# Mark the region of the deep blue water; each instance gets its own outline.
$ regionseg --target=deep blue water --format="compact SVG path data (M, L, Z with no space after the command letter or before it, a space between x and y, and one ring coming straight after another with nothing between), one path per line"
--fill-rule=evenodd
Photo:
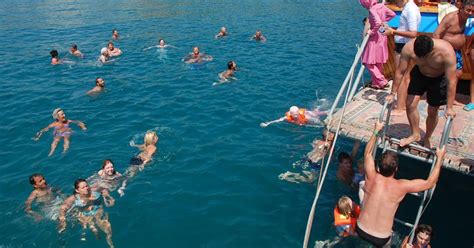
M334 98L356 51L355 46L361 39L362 19L366 13L355 1L340 0L328 1L281 0L269 1L15 1L0 1L0 73L2 77L0 133L0 234L0 247L106 247L105 237L97 241L89 231L87 243L79 241L80 228L71 226L62 238L56 234L56 223L49 221L37 223L23 213L23 204L31 190L28 175L37 172L44 174L50 185L71 193L74 179L87 177L96 172L105 158L113 159L119 171L124 171L137 150L128 145L132 138L140 143L146 130L155 129L160 137L159 150L153 163L130 183L125 196L121 198L113 191L117 206L106 208L112 225L116 247L300 247L302 243L308 214L315 191L314 186L307 184L292 184L278 179L279 174L288 170L311 149L310 142L321 133L321 129L278 124L263 129L258 126L260 122L279 118L292 104L310 108L315 105L317 98ZM472 194L473 180L447 172L440 177L445 186L439 188L425 221L433 225L438 234L433 243L437 247L468 247L472 245L473 218L469 213L461 217L451 211L470 209ZM38 143L30 140L37 131L51 122L51 112L58 107L63 108L70 119L85 121L89 128L85 133L75 128L69 153L61 156L62 142L52 157L47 157L52 138L51 133L45 134ZM355 197L355 193L334 179L336 167L332 165L318 206L311 241L333 239L332 210L337 199L344 193ZM118 28L122 38L116 44L124 53L116 62L99 67L95 62L101 48L109 41L112 28ZM194 45L214 57L214 61L199 69L190 68L181 61ZM231 59L236 61L241 70L236 73L237 81L217 86L212 85ZM89 97L84 93L93 86L97 76L105 78L107 91L96 97ZM61 56L74 60L74 65L50 66L50 49L58 49ZM168 50L165 57L154 49L142 50L156 44L160 37L175 47ZM66 53L73 42L87 56L82 60L73 59ZM261 29L268 40L264 45L249 41L256 29ZM221 26L226 26L231 34L220 41L213 38ZM338 151L350 149L350 142L343 140L337 146ZM354 240L350 240L340 246L365 246ZM395 230L402 236L407 233L406 228L395 226Z

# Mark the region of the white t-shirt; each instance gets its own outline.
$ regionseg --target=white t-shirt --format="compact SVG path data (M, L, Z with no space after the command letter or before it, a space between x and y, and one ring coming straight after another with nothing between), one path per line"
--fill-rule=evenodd
M414 0L408 0L408 1L405 5L401 13L399 26L397 30L404 31L418 31L419 26L421 21L421 15L418 6L412 1ZM412 39L396 35L394 38L395 39L395 43L406 43Z

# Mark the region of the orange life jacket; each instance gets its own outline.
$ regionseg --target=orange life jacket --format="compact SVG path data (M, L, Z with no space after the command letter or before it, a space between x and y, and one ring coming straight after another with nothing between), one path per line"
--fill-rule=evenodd
M354 211L354 217L350 216L348 217L344 215L339 213L337 206L334 209L334 224L338 230L338 231L343 230L342 235L344 237L346 237L355 233L355 229L358 217L360 213L360 209L359 205L355 204ZM346 228L346 226L349 226L349 229Z
M308 121L305 115L305 113L306 109L299 109L298 116L297 118L293 118L289 111L285 113L286 119L287 121L298 125L304 125L308 123Z

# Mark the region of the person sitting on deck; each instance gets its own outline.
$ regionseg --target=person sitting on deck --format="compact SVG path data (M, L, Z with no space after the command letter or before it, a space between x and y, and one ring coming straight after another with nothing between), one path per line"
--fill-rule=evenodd
M264 123L259 124L262 127L266 127L271 124L284 121L298 125L314 124L318 124L321 122L320 117L327 114L326 111L320 111L319 109L309 110L303 108L299 108L296 106L291 106L288 112L286 112L285 116L280 118L279 119Z
M416 227L414 236L415 236L412 244L409 243L409 236L405 237L402 243L401 248L431 248L430 241L433 236L433 234L432 227L428 225L422 224L421 224Z
M455 117L453 106L456 90L457 79L456 76L456 57L451 45L447 41L439 39L433 39L425 35L420 35L414 40L409 41L402 50L399 66L396 69L391 94L386 97L387 102L391 102L399 87L406 71L410 60L414 61L415 65L410 74L410 82L408 87L407 108L406 110L412 134L408 137L400 140L400 146L403 147L413 142L421 141L421 132L419 126L419 119L418 104L422 95L426 92L428 105L426 123L426 131L423 142L424 147L431 148L430 139L438 123L438 110L440 106L447 104L445 112L445 116Z
M385 35L394 35L395 47L394 51L395 64L396 68L399 65L401 52L405 44L412 39L416 38L418 34L418 30L421 20L421 16L420 11L418 7L412 0L396 0L395 2L397 7L402 8L402 13L401 11L399 26L397 29L393 29L388 26L389 25L385 26ZM407 89L410 78L409 73L404 73L401 84L397 92L397 102L396 106L394 110L391 111L392 115L402 115L406 112L406 107Z
M343 195L339 200L333 212L334 218L334 223L338 236L345 237L352 236L356 236L355 227L356 229L356 223L360 213L360 206L358 205L347 196Z
M474 10L474 0L463 0L461 2L459 11L456 11L448 14L444 17L439 25L433 34L433 38L442 39L450 43L454 49L456 56L456 75L458 79L461 78L463 66L462 49L466 42L466 39L464 34L466 25L468 18L473 16ZM463 105L455 100L454 103L456 105Z
M375 163L372 155L376 146L376 142L378 134L383 128L383 123L377 121L375 125L374 132L369 140L364 153L364 164L366 175L366 182L364 186L365 194L356 228L356 231L360 237L377 247L389 247L392 233L392 228L395 214L400 203L407 193L412 193L424 191L433 188L438 180L444 158L446 151L444 146L436 151L437 160L427 180L419 179L410 180L402 179L395 179L395 174L398 169L398 160L397 155L393 152L388 151L383 153L377 163Z

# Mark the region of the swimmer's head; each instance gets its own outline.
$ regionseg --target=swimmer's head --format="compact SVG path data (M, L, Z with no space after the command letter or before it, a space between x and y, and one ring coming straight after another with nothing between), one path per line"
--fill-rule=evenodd
M460 9L459 13L465 18L472 17L474 13L474 0L463 0L461 3Z
M147 133L145 135L144 140L145 146L152 145L156 144L159 138L158 138L157 134L153 131L147 131Z
M347 196L345 195L338 199L337 208L340 214L341 214L348 217L352 215L353 209L353 203L351 199Z
M160 46L164 46L165 44L165 43L164 39L159 39L159 44Z
M299 114L299 108L296 106L291 106L289 110L290 115L294 118L297 118Z
M115 29L113 29L112 32L112 34L118 36L118 31Z
M338 157L339 166L348 167L352 167L352 162L353 164L352 158L349 154L345 152L341 152Z
M116 173L112 160L108 159L104 160L102 165L102 169L107 175L111 176L116 174Z
M428 55L433 49L434 44L432 38L428 36L424 35L420 35L415 39L414 46L414 51L417 57L422 58Z
M109 42L107 47L108 47L109 50L113 51L114 50L114 46L113 42Z
M378 172L382 175L386 177L389 177L394 176L395 173L398 169L398 158L396 153L389 151L385 151L381 156L378 162L377 161Z
M226 34L227 33L226 28L227 27L221 27L220 33L221 31L222 34Z
M97 77L96 80L96 86L103 87L101 88L105 87L105 82L101 77Z
M255 34L256 37L259 38L261 37L261 31L259 30L257 30Z
M233 61L229 61L227 64L227 66L229 70L234 69L235 70L237 66L235 62Z
M65 114L63 110L61 108L57 108L53 111L52 116L53 118L57 120L62 119L60 118L65 118Z
M50 53L51 57L54 58L58 58L59 55L57 50L51 50Z
M101 50L101 54L105 56L109 55L108 54L108 51L106 47L103 47Z
M77 179L74 183L74 190L73 194L75 195L77 194L86 195L90 194L90 188L86 180L84 179Z
M78 50L78 49L76 44L72 44L71 46L71 50L70 48L71 52L74 52Z
M199 49L197 46L193 48L193 54L195 55L199 55Z
M29 181L32 186L36 189L39 189L46 188L47 184L47 183L43 175L38 173L34 173L29 177Z
M423 224L419 224L415 230L415 235L417 242L418 245L422 247L424 247L428 245L430 241L433 236L433 231L431 226Z

